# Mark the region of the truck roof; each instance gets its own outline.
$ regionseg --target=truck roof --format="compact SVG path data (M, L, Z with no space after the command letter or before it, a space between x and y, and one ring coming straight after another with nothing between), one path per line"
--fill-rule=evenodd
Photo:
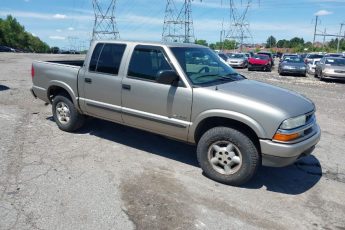
M147 45L158 46L177 47L189 47L208 48L206 47L201 45L190 43L181 43L167 42L149 41L135 41L117 40L98 40L93 42L98 43L125 43L135 45Z

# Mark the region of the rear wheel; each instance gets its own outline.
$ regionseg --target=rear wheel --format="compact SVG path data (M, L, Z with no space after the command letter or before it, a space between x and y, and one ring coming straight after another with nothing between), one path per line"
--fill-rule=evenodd
M71 132L76 130L80 128L84 124L85 118L82 114L79 113L67 95L63 94L62 95L58 95L54 97L52 105L52 111L54 119L59 128L64 131Z
M260 159L258 151L253 142L249 137L238 130L226 127L216 127L207 131L201 138L197 147L197 155L199 163L206 176L214 180L225 184L234 185L240 185L245 183L252 178L260 164Z

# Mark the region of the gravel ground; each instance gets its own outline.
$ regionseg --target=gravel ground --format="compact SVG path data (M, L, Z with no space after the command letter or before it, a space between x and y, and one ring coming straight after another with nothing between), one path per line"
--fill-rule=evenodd
M322 138L312 155L291 166L283 168L272 168L262 167L251 182L241 187L233 187L220 184L206 178L202 173L196 162L195 148L163 137L97 119L90 119L82 130L76 133L66 133L59 130L52 119L51 106L45 106L42 101L34 99L29 92L31 85L30 69L32 60L70 59L78 57L64 55L10 54L0 53L0 229L215 229L345 229L345 84L340 82L321 82L313 77L279 77L275 68L272 72L249 72L245 70L237 70L249 78L269 83L297 91L313 100L317 107L317 118L322 130Z

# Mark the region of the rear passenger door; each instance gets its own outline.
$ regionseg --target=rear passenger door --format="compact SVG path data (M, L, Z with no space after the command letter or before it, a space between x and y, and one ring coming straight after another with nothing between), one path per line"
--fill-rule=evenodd
M162 47L142 45L137 45L134 50L130 59L127 75L123 80L122 85L122 103L123 121L128 125L163 134L179 139L185 140L187 137L190 120L192 100L192 89L185 86L181 80L175 85L169 85L157 83L156 80L157 73L162 70L172 70L173 67L164 50Z
M121 62L126 48L126 44L110 43L98 43L94 49L90 62L89 67L84 74L84 79L82 82L84 85L83 97L79 99L82 101L85 113L110 120L115 121L122 121L121 116L121 83L123 76L121 72L122 67Z

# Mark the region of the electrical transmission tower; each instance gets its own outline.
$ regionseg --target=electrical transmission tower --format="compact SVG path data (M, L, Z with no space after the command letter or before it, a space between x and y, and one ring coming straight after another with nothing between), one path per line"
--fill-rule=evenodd
M92 0L95 18L92 36L92 40L109 39L115 39L115 40L120 38L119 32L117 28L116 22L115 13L116 0L105 1L103 0Z
M179 10L176 6L174 0L167 0L165 14L163 29L162 37L162 41L171 42L176 42L193 43L195 39L194 34L193 22L192 15L192 0L185 0L183 5Z
M248 11L251 6L252 2L252 0L242 0L241 3L241 7L239 8L244 9L240 12L238 9L236 3L235 5L235 0L229 0L229 11L230 9L229 20L230 22L229 29L225 36L225 39L234 40L239 47L242 52L243 44L248 43L252 44L253 42L253 37L250 31L250 25L246 19Z

